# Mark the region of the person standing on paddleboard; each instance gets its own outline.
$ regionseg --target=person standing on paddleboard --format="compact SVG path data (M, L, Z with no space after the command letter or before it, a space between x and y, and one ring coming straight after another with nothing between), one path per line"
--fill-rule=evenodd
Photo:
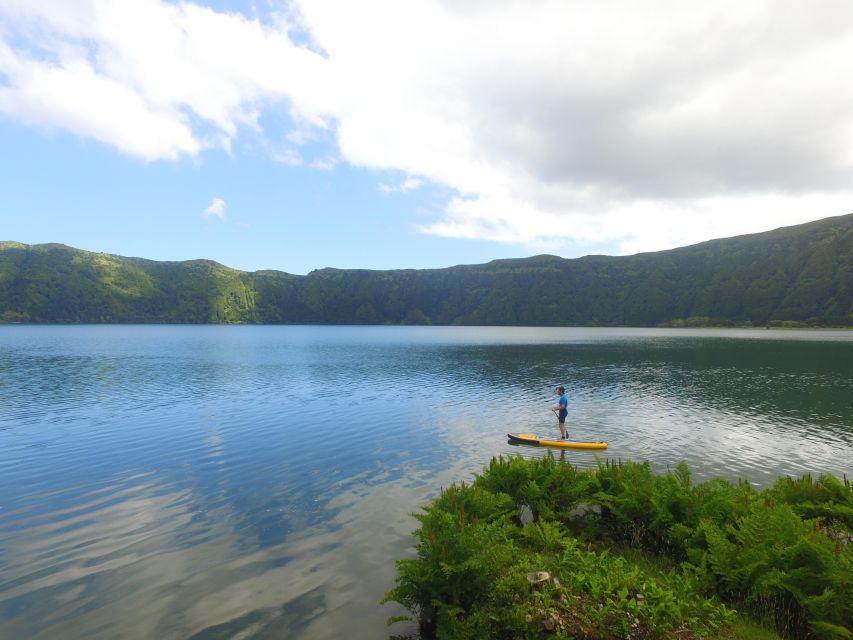
M553 408L554 412L557 414L561 435L561 439L565 440L567 437L567 432L565 422L567 415L567 398L564 387L560 386L556 390L559 397L558 406Z

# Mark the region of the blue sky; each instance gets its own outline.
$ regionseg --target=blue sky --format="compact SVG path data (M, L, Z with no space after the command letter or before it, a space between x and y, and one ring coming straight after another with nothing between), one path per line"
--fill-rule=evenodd
M268 268L303 274L315 268L424 268L549 253L572 257L593 253L623 254L662 249L853 212L853 140L852 113L853 7L830 2L814 7L758 2L734 11L730 2L712 1L699 6L660 0L641 10L629 2L451 3L435 0L345 2L341 0L168 2L164 0L0 0L0 241L59 242L84 249L163 260L210 258L245 271Z
M198 159L147 163L118 153L103 144L60 132L47 133L7 122L0 123L0 138L18 152L0 154L2 238L28 243L58 242L79 248L159 260L212 259L243 270L277 269L300 274L319 268L428 268L530 255L524 246L502 245L483 240L442 238L417 232L416 223L434 218L441 212L447 189L426 187L410 193L382 193L377 186L401 180L392 172L371 172L342 163L330 170L285 166L262 153L236 148L231 156L220 150L211 150ZM224 217L202 216L214 197L226 202Z

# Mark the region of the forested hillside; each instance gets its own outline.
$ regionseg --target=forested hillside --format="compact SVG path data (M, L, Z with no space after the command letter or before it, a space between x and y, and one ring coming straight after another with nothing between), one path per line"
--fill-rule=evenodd
M275 271L241 272L210 261L161 262L83 251L56 244L28 245L12 242L0 243L0 319L6 322L43 322L248 323L633 326L769 323L794 322L815 325L853 325L853 214L769 232L711 241L680 249L622 257L594 256L570 260L548 255L439 269L378 271L321 269L302 277Z

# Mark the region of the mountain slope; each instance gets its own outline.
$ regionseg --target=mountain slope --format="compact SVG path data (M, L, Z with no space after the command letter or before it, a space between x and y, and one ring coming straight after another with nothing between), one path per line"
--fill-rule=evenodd
M321 269L303 277L275 271L241 272L211 261L161 262L82 251L56 244L30 246L12 242L0 243L0 318L7 321L58 322L291 323L359 324L614 325L652 326L701 315L725 323L765 323L772 320L806 321L812 324L853 325L853 214L773 231L706 242L673 250L619 257L591 256L576 259L542 256L439 269L381 271Z

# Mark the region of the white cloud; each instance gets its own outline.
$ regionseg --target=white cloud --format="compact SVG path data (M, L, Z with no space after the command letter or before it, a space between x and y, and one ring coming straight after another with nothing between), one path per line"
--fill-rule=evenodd
M297 150L289 147L281 147L271 152L271 156L273 160L282 164L293 167L300 166L303 162L301 155Z
M337 166L338 162L337 158L329 157L325 157L313 161L308 165L312 168L325 171L329 171L333 169Z
M410 191L415 190L421 187L422 183L420 179L412 177L408 177L396 186L380 183L378 187L378 190L383 193L406 193Z
M542 210L526 203L487 198L453 198L442 221L420 227L421 231L445 237L484 239L505 243L522 243L534 249L553 251L567 243L579 247L617 246L616 254L624 254L662 250L701 242L705 240L759 232L848 211L851 199L845 194L812 194L799 196L763 194L755 196L721 196L678 201L636 200L613 203L604 213L588 213L582 209L568 212L561 210ZM824 212L816 217L808 214L815 210Z
M218 197L214 197L208 206L203 210L202 215L206 220L212 217L216 217L221 220L225 220L225 211L227 206L225 200Z
M330 168L337 158L354 166L415 176L398 185L379 184L380 192L406 192L428 182L456 191L440 218L419 228L426 233L555 248L619 245L623 252L661 248L853 211L853 82L853 4L840 0L806 3L783 0L681 2L676 0L582 2L563 0L473 2L369 0L300 0L264 23L233 13L221 13L190 2L168 3L162 0L0 0L0 113L37 125L67 129L147 160L193 157L212 147L228 148L240 131L262 132L261 113L284 113L291 125L284 150L267 144L270 155L286 164ZM336 152L311 159L302 147L319 139L336 143Z
M151 111L136 93L121 83L97 73L85 59L70 60L63 66L49 66L30 58L13 56L8 48L0 44L0 70L22 82L14 89L0 87L0 113L8 113L28 123L63 127L83 136L91 137L116 147L120 150L150 160L164 158L173 159L182 154L195 155L207 144L194 135L184 115L178 111Z
M622 252L666 248L713 237L767 229L853 211L850 177L853 166L853 87L847 81L853 61L853 5L835 2L808 7L797 3L755 2L740 7L729 2L685 3L570 2L416 3L371 2L369 7L318 1L302 2L305 18L337 69L357 86L338 115L340 152L349 162L376 169L399 169L457 190L441 219L419 229L449 237L480 238L558 250L568 244L578 248L617 244ZM362 20L358 14L386 16L383 21ZM396 187L385 183L379 190L392 193Z
M207 147L228 147L241 127L258 130L261 108L292 109L295 120L313 126L322 123L322 99L314 88L322 85L321 56L291 43L284 18L269 26L235 13L220 13L187 1L176 4L155 0L0 0L0 18L6 27L0 31L0 89L0 113L36 125L64 129L114 145L124 153L149 160L194 156Z

